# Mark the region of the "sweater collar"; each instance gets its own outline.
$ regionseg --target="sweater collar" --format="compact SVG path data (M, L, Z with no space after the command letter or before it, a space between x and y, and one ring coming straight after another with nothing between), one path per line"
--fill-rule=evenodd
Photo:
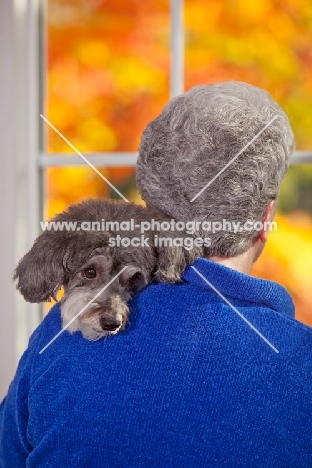
M288 292L280 285L274 282L257 278L247 275L204 258L200 258L190 266L188 266L183 275L183 279L188 282L211 291L212 287L199 275L201 275L209 281L213 287L228 299L231 297L267 307L287 316L294 317L295 311L292 299Z

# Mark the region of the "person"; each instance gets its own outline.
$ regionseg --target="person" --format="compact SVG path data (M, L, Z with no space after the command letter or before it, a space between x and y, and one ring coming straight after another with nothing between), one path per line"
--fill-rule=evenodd
M294 319L294 305L288 292L278 284L250 276L251 266L261 253L269 233L269 222L273 220L280 184L286 172L294 145L294 138L286 115L266 91L242 82L228 82L212 85L198 86L170 101L159 116L147 125L142 137L137 168L137 185L148 205L161 209L178 222L197 222L195 237L209 236L210 243L204 245L204 256L185 269L182 283L170 284L153 283L135 295L131 302L130 326L121 334L91 343L79 334L62 333L42 354L38 352L62 329L58 303L54 306L32 336L1 408L0 460L2 468L35 467L117 467L121 468L220 467L269 468L312 467L312 392L310 382L312 367L312 329Z

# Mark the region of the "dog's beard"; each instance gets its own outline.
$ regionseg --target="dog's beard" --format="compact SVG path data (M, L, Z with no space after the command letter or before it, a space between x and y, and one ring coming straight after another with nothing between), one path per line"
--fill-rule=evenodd
M111 304L109 308L109 314L105 314L104 307L95 301L78 316L79 312L93 299L89 292L85 291L72 291L69 293L65 294L61 302L62 324L70 334L80 330L86 339L94 341L107 336L117 334L126 324L129 312L128 306L126 304L120 297L121 296L115 294L110 297ZM101 326L100 319L109 315L110 318L115 318L120 322L120 326L113 331L103 330ZM71 323L71 321L75 316L76 318Z

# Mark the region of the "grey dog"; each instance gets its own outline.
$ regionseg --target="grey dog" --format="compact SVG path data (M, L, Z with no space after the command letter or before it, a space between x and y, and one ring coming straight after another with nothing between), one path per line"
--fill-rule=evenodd
M168 217L156 209L143 207L132 203L89 199L81 203L73 205L50 221L57 223L77 223L74 230L61 230L51 223L51 228L41 233L35 241L29 252L21 259L14 272L14 280L17 280L17 288L28 302L42 302L54 299L58 290L63 286L64 292L61 302L62 325L71 333L80 330L86 339L95 340L108 335L117 333L124 328L128 320L129 310L127 303L134 294L154 280L173 283L181 280L181 274L186 266L202 255L202 247L186 248L182 246L155 247L155 239L159 231L150 231L148 241L138 246L131 245L131 241L142 237L141 223L152 219L160 221L168 220ZM115 230L83 230L84 223L102 222L104 220L119 222L133 220L132 230L126 231L118 231L119 245L111 241L116 238ZM165 231L161 235L173 238L184 234ZM78 313L85 308L82 314Z

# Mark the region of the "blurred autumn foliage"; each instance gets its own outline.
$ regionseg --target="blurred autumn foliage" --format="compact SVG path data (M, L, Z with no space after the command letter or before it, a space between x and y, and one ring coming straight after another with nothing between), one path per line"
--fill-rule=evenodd
M141 134L147 122L158 114L169 98L169 3L165 0L139 2L135 0L48 0L47 5L47 69L46 112L50 121L83 153L137 151ZM47 175L48 212L49 216L63 209L70 203L89 196L116 196L114 192L89 168L50 168ZM136 198L138 193L128 194L136 188L133 182L129 185L129 178L134 178L135 169L126 167L100 169L109 181L127 193L129 198ZM53 130L47 129L47 148L49 152L65 153L73 151Z
M47 0L47 59L45 112L51 122L84 154L106 152L137 151L141 134L148 121L158 114L169 98L170 24L170 5L168 0ZM185 89L201 83L210 83L231 80L241 80L267 89L288 114L300 149L312 149L312 14L312 2L307 0L185 0ZM289 290L295 301L298 319L312 326L312 164L291 169L283 182L277 232L272 232L263 255L254 266L253 274L279 282ZM111 197L116 195L91 168L49 168L46 172L46 216L52 216L70 204L87 197ZM134 178L134 167L107 167L99 170L130 199L139 201ZM71 148L52 130L47 127L46 150L50 153L71 153Z

